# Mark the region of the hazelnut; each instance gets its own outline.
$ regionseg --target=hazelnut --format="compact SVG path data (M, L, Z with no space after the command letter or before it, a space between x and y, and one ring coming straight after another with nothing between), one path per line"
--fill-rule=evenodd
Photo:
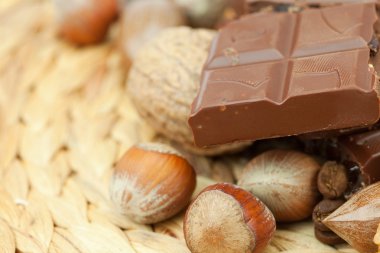
M85 45L99 42L103 40L106 35L109 26L116 17L118 11L117 0L54 0L58 25L58 29L59 35L69 42L78 45Z
M182 155L176 150L166 145L154 143L147 143L133 146L124 155L118 163L114 171L110 187L110 191L111 199L123 214L138 222L146 224L157 223L173 216L183 209L190 201L196 182L194 169Z
M184 16L180 8L170 0L140 0L138 1L133 1L123 6L122 11L120 34L120 45L123 55L125 56L126 62L131 61L136 57L136 54L143 45L153 38L164 29L169 27L185 25L186 24Z
M320 192L324 197L330 199L334 199L338 198L342 196L346 190L348 185L348 177L344 166L333 161L327 161L322 167L318 175L317 185Z
M300 152L288 150L270 150L254 158L247 164L239 181L238 185L249 191L262 200L269 208L273 213L277 221L287 222L303 220L311 215L314 207L318 203L319 195L317 188L317 175L320 167L313 157Z
M186 242L192 253L209 253L222 252L227 253L250 252L259 253L263 251L270 241L276 228L275 220L270 210L256 197L241 188L228 183L219 183L208 187L203 190L191 204L186 213L184 220L184 233Z

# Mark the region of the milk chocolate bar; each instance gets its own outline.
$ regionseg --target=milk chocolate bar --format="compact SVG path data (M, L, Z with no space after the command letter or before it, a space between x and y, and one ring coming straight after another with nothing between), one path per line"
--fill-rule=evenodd
M193 133L195 142L199 147L245 140L254 140L338 129L371 125L379 119L379 99L376 91L375 72L369 64L369 49L367 45L373 34L373 25L376 20L375 6L372 2L364 4L352 4L316 9L307 9L299 13L263 13L251 14L229 24L221 30L212 43L207 60L203 69L199 93L193 103L189 123Z
M369 184L380 181L380 130L376 130L368 132L349 136L339 139L338 146L340 150L342 158L341 159L347 164L351 165L348 167L357 166L361 171L365 182Z

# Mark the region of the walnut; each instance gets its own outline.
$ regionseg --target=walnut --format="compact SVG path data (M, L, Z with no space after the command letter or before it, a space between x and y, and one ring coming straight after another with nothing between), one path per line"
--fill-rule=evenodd
M181 144L186 149L198 154L213 155L235 150L248 145L245 143L238 143L213 147L206 149L202 149L194 146L192 133L187 123L191 104L197 93L200 83L200 76L203 65L208 55L208 51L211 40L216 35L215 31L202 29L195 30L185 27L178 27L164 30L160 35L148 43L140 50L135 59L131 68L127 83L129 93L136 106L138 111L153 128L167 137Z

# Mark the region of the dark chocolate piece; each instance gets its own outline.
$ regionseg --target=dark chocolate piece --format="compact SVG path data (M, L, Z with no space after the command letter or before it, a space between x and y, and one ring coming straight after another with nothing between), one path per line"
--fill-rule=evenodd
M380 130L376 130L370 132L353 135L342 138L339 141L339 148L341 149L343 162L344 160L346 164L351 164L350 168L356 166L361 170L364 178L364 183L372 183L380 181Z
M369 57L369 49L367 45L373 34L372 26L376 19L374 4L352 4L319 9L308 9L300 13L267 13L251 14L231 23L222 29L211 45L209 57L203 69L201 85L198 95L193 103L189 123L193 131L195 142L198 146L206 146L244 140L254 140L345 128L371 125L379 119L379 99L376 91L374 70L368 65Z
M369 185L368 178L366 175L362 174L361 170L357 164L353 162L348 161L344 161L343 163L347 170L348 177L349 179L347 191L345 192L344 197L347 200L351 198L353 196L358 192L362 190Z
M380 33L380 19L378 19L375 24L374 27L376 33ZM377 1L376 4L376 10L379 17L380 15L380 1Z

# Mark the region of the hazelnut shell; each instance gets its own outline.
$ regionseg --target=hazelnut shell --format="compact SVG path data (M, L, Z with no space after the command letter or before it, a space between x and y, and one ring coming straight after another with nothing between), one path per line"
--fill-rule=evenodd
M285 150L270 150L254 158L247 164L239 181L238 185L252 193L263 201L273 213L277 221L286 222L290 222L302 220L310 216L319 199L319 195L317 187L317 175L320 167L313 157L297 151Z
M105 38L108 28L112 22L117 16L118 11L117 0L54 0L58 26L58 32L61 37L67 41L77 45L86 45L100 42Z
M137 145L128 150L118 163L114 172L110 187L111 198L121 212L138 222L147 224L156 223L164 220L173 216L183 209L190 201L196 182L194 168L177 151L165 145L153 144L150 143Z
M186 242L192 253L221 252L226 252L230 253L237 252L251 252L258 253L262 252L269 243L273 235L276 228L276 224L273 215L267 207L257 198L248 192L241 188L228 183L220 183L210 186L204 189L191 204L186 213L184 220L184 231Z

